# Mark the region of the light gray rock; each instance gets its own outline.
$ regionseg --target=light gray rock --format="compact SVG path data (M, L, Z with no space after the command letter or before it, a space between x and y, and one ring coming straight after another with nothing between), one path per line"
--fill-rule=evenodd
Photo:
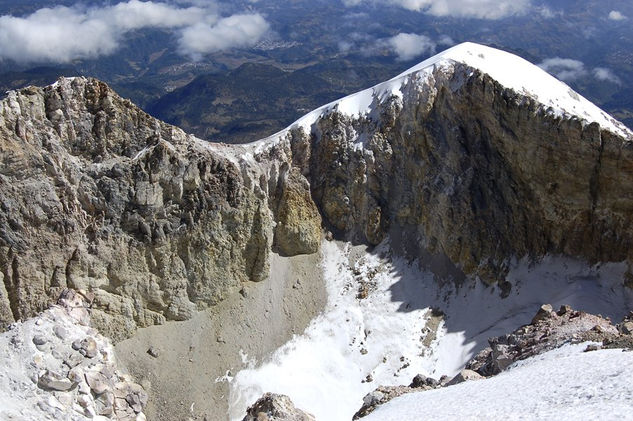
M68 373L67 378L73 382L78 384L84 381L84 370L80 367L75 367L68 371Z
M49 370L45 370L43 374L39 376L38 381L38 387L47 390L63 391L70 390L75 384L69 379L59 374Z
M68 333L66 329L62 326L55 326L54 331L54 333L59 339L64 340L68 337Z
M381 392L376 390L367 394L363 399L363 404L366 406L376 405L381 402L384 398L385 397L384 393Z
M633 322L631 321L625 321L619 325L619 329L622 334L629 335L633 335Z
M278 394L266 393L251 406L247 410L247 414L242 421L315 421L314 416L301 410L296 408L288 396Z
M98 347L96 341L91 337L87 337L82 340L79 344L79 348L78 350L81 354L87 358L94 358L98 353Z
M35 335L32 340L33 342L36 346L40 346L45 344L49 341L48 340L44 335L38 335L40 334L36 335Z
M111 382L103 373L97 371L85 372L85 379L91 390L97 395L101 394L112 388L113 386Z
M509 345L499 344L494 344L492 348L492 358L493 364L497 373L503 371L515 361L510 353Z
M463 369L452 379L447 384L447 386L451 386L467 381L485 379L480 374L472 370L467 369Z
M99 415L106 416L110 416L114 414L114 400L115 400L113 392L109 391L106 391L95 398L95 412Z

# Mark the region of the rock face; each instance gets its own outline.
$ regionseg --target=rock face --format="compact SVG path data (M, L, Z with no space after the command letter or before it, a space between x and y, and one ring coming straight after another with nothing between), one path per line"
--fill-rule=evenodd
M143 388L119 370L111 342L88 326L89 322L88 302L83 294L70 290L64 290L60 302L36 317L25 322L11 325L10 330L0 335L0 362L3 366L0 382L0 419L58 419L75 420L104 419L145 421L144 409L148 398ZM94 351L88 353L84 349Z
M0 325L39 313L67 287L94 291L93 323L114 339L128 336L136 327L189 318L197 310L214 304L248 280L259 281L268 276L268 257L275 234L280 250L289 255L317 251L320 240L320 217L310 197L307 181L294 170L265 180L249 179L228 157L210 150L205 143L187 136L180 130L153 119L95 79L63 79L48 88L30 88L10 93L0 104L0 269L3 282L0 289ZM273 214L268 203L275 203L280 223L273 234ZM268 183L276 187L268 196Z
M128 336L136 327L190 318L193 313L216 303L248 282L267 278L271 250L287 256L318 251L323 223L337 238L374 245L390 237L395 250L419 259L444 279L462 280L478 278L490 283L502 281L511 258L538 258L548 253L571 255L593 262L631 261L633 246L633 135L570 115L559 115L532 94L510 89L466 61L452 60L415 70L380 87L317 110L273 137L245 146L209 145L151 117L118 96L100 81L80 78L61 80L52 86L11 92L0 104L0 325L38 313L66 287L93 291L93 322L114 339ZM348 103L367 101L369 111L349 111ZM565 95L581 103L576 93L566 88Z
M394 95L380 103L374 113L381 117L377 120L351 118L335 111L319 119L310 140L312 147L310 158L302 167L311 183L313 195L328 225L358 241L376 244L390 234L399 237L406 251L415 257L426 256L429 264L439 263L453 267L454 278L475 274L487 282L495 282L504 271L505 263L510 256L541 256L547 253L558 253L581 257L593 261L620 261L631 259L633 232L630 225L633 193L629 180L633 175L633 143L593 124L584 124L577 119L562 119L552 115L535 101L505 88L485 74L459 63L433 71L417 84L414 75L403 89L403 99ZM293 145L301 143L293 138Z

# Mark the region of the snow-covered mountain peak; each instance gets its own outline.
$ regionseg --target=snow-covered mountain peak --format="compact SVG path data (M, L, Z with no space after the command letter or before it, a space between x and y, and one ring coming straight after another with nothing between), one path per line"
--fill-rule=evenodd
M311 131L312 125L321 117L333 111L352 116L369 116L376 108L377 104L392 96L403 97L406 85L415 79L419 83L426 83L435 70L442 67L449 68L457 63L465 65L488 75L503 86L542 104L544 110L558 117L577 118L586 123L597 122L601 127L627 139L633 140L633 132L628 128L564 83L537 66L520 57L508 52L471 42L465 42L448 49L414 66L392 79L325 105L303 116L286 129L270 137L251 144L258 151L269 146L276 141L284 137L288 130L302 128L307 132Z
M444 51L413 67L397 77L396 79L447 61L462 63L486 73L502 85L536 100L547 107L551 107L552 111L558 115L576 116L588 122L597 122L601 127L626 138L633 138L633 132L595 105L574 91L567 85L537 66L518 56L501 50L470 42L465 42Z

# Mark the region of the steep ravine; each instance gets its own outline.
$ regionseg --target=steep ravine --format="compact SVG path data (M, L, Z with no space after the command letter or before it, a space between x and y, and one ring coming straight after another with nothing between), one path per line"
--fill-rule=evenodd
M121 343L118 349L130 369L165 396L182 377L151 377L158 363L164 368L180 367L187 377L197 372L196 358L205 360L207 377L239 361L239 350L265 340L265 345L253 353L260 357L284 342L293 331L301 331L324 304L323 286L316 268L323 236L373 247L389 237L395 253L418 261L439 283L475 285L477 279L499 286L500 296L508 295L514 286L506 277L513 260L537 261L547 255L568 256L592 263L619 262L628 268L616 284L632 287L633 197L633 135L606 117L595 123L584 99L561 83L564 101L572 102L574 111L563 112L534 93L511 88L464 60L446 56L376 87L315 110L283 132L251 144L238 146L208 143L154 119L95 79L60 79L55 85L9 92L0 102L0 327L40 313L67 287L94 292L92 323L102 333ZM190 330L205 338L217 326L236 326L222 334L236 337L203 346L207 351L184 358L179 334L193 341ZM147 414L167 420L180 409L171 402L190 392L203 399L211 379L206 378L171 396L167 413L155 399ZM156 362L143 354L154 338L175 345ZM483 58L495 50L466 44L463 52ZM215 401L225 386L212 386ZM218 361L207 362L215 351Z

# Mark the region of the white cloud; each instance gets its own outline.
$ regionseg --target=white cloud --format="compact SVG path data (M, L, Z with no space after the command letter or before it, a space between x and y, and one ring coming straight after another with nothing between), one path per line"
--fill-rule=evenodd
M59 6L51 8L43 8L26 17L0 16L0 59L10 59L20 62L67 62L77 59L91 58L111 54L118 49L125 34L131 31L147 28L160 28L173 30L180 38L180 45L186 47L191 40L191 28L202 28L209 44L209 37L218 36L214 51L238 46L249 45L244 39L245 34L253 37L264 35L259 31L253 31L254 22L261 28L268 28L267 23L260 15L236 15L226 18L220 18L216 13L216 8L214 2L185 2L199 6L182 7L162 2L130 0L116 4L100 7L86 7L78 4L72 7Z
M219 51L232 47L241 47L253 45L268 31L269 25L265 19L259 14L243 14L241 15L234 15L220 20L211 24L201 22L186 28L182 31L182 35L179 42L181 51L195 59L199 59L202 55Z
M366 56L381 56L386 57L395 55L397 61L406 61L411 60L425 54L434 54L438 45L447 46L455 43L448 35L441 35L436 41L426 35L411 33L400 33L394 36L387 38L376 38L368 33L352 32L346 36L346 38L338 42L339 51L346 53L354 52Z
M542 17L546 19L551 19L557 17L563 16L564 12L560 10L556 11L555 11L550 8L546 6L541 6L536 9L541 16Z
M434 53L436 45L428 36L409 33L401 33L388 39L388 44L397 55L399 61L407 61L417 57L425 53Z
M445 46L450 46L455 45L455 43L453 39L450 36L446 35L441 35L437 42L438 45Z
M181 27L195 22L208 15L208 10L199 7L177 8L165 3L155 3L150 1L144 2L137 0L130 0L127 2L122 2L110 7L106 7L101 9L93 9L88 14L92 19L106 21L110 27L125 31L133 30L148 27L168 28L177 27Z
M593 69L593 74L595 78L601 81L607 81L619 85L622 83L619 77L613 73L613 71L607 68L597 67Z
M625 20L628 18L620 12L615 10L611 10L608 16L608 17L610 20L619 21Z
M398 6L409 10L422 12L436 16L444 16L474 18L487 19L498 19L510 16L525 14L531 7L531 0L342 0L344 5L348 6L357 6L365 3L382 4Z
M537 65L546 71L554 75L559 79L563 81L571 81L576 80L587 75L587 72L584 65L581 61L565 58L556 57L552 58L549 58Z

